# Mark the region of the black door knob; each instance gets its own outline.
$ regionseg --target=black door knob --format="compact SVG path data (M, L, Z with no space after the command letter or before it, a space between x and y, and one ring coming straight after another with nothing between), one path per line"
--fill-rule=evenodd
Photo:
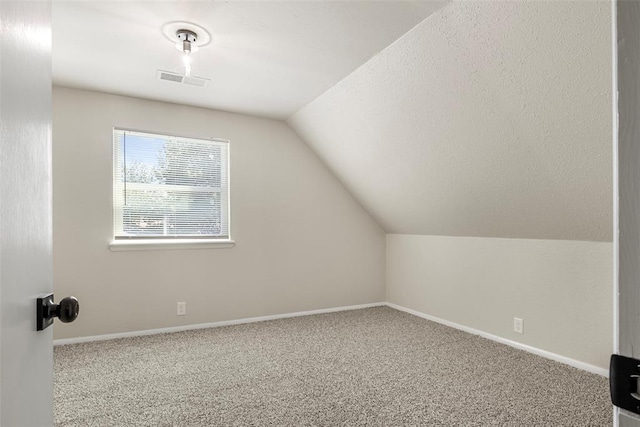
M78 317L79 311L79 303L77 298L70 296L61 300L56 309L56 315L62 323L68 323L74 321Z
M72 296L62 299L58 305L53 302L53 294L48 294L37 298L36 305L36 330L40 331L45 329L52 324L55 317L59 318L61 322L66 323L72 322L78 317L79 311L79 304L78 299Z

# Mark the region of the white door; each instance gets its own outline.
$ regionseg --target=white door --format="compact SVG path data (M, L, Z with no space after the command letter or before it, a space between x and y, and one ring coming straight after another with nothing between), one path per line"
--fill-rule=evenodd
M614 11L614 30L617 26L615 44L617 71L613 76L618 78L614 88L617 98L618 124L617 184L618 188L617 225L618 235L613 238L618 250L616 260L618 264L617 285L618 290L617 353L629 357L640 359L640 1L617 1L613 3ZM640 426L640 417L626 411L616 409L616 421L623 427Z
M36 426L49 426L53 424L52 388L53 383L52 328L36 333L36 296L52 291L51 141L51 1L26 1L0 0L0 425L9 427Z

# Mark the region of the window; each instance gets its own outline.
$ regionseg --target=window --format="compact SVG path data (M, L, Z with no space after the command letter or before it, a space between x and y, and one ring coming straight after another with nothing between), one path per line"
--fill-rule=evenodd
M114 159L114 183L113 187L114 213L114 243L138 240L170 239L174 241L200 239L229 240L229 181L228 177L229 147L228 141L208 139L196 139L114 129L113 135Z

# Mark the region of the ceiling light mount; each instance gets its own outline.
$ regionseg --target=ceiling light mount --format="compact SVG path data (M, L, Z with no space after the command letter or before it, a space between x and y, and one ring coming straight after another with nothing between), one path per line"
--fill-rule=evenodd
M176 36L180 42L177 43L177 47L180 46L179 49L186 53L189 53L193 51L192 46L197 40L197 34L190 30L185 29L181 29L176 32Z
M195 51L194 47L199 48L211 43L211 36L207 30L196 24L184 21L175 21L165 24L162 28L162 32L166 39L167 39L175 45L179 44L181 45L185 40L190 42L191 44L192 51ZM182 45L177 50L183 51ZM178 37L185 37L182 40Z
M176 32L176 37L181 41L185 41L191 43L195 43L197 39L197 34L194 32L190 30L185 29L181 29Z

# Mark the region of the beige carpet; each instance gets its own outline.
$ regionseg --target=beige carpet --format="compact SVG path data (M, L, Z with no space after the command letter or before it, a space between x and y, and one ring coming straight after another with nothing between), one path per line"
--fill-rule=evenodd
M57 426L584 426L610 426L612 418L606 379L518 350L385 307L350 311L186 332L55 347L55 422Z

